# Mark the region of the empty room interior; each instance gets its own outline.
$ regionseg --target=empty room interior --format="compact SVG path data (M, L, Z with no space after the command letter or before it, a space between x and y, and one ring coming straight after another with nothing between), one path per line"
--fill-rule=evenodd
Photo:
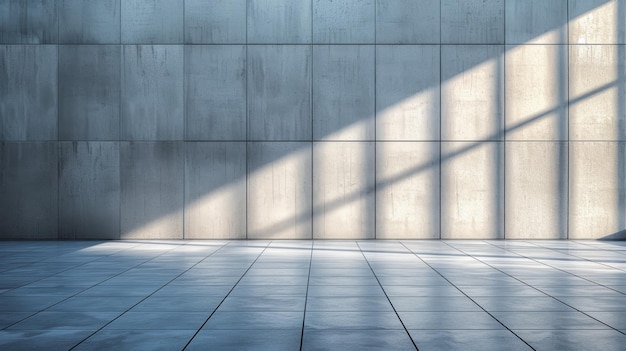
M626 351L626 0L0 0L0 350L573 350Z

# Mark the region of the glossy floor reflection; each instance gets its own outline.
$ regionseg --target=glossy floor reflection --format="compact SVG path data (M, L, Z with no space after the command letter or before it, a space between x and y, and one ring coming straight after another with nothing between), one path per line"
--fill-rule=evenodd
M570 241L107 241L103 242L0 242L0 350L89 350L133 349L158 350L441 350L626 350L626 242Z

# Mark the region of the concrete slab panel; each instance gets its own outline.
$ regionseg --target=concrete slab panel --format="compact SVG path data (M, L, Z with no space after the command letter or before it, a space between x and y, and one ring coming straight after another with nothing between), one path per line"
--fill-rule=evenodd
M313 0L313 43L352 43L371 44L375 42L376 30L376 19L375 0Z
M121 55L119 46L105 45L61 45L59 49L59 136L60 140L119 140L120 85L120 75Z
M312 50L310 46L294 45L257 45L248 47L247 77L248 91L248 137L253 140L310 140L312 135L311 98Z
M248 239L312 239L312 233L312 147L310 142L256 142L248 144L248 198L247 203Z
M246 239L246 142L188 142L186 146L185 183L185 239Z
M570 139L575 140L626 140L626 72L626 47L611 45L570 45L570 89L569 93L570 109Z
M312 35L312 29L311 25L312 17L311 10L312 12L311 0L248 0L247 5L247 37L248 43L281 43L285 44L294 43L311 43Z
M57 111L58 107L57 98L58 87L57 66L57 47L50 45L8 45L0 47L0 89L0 140L57 140Z
M440 234L440 174L439 161L440 151L438 142L377 142L376 150L376 239L438 239Z
M440 41L440 1L426 0L397 0L393 1L383 0L377 0L376 7L376 42L386 44L438 44Z
M123 52L121 118L121 140L182 140L184 136L183 62L183 45L129 45L123 47Z
M313 146L313 200L314 208L313 239L375 239L375 145L371 142L316 142Z
M624 181L626 173L626 142L571 142L570 146L569 221L569 239L626 239L626 185Z
M202 0L187 0L184 2L185 10L184 16L185 34L185 43L192 44L242 44L246 42L246 0L214 0L210 1Z
M183 239L184 177L184 145L180 142L122 142L120 146L121 214L120 239Z
M568 140L568 75L567 71L568 63L568 50L566 46L556 45L523 45L521 46L507 46L506 57L505 98L506 104L505 111L506 136L507 140Z
M52 44L57 43L58 39L57 20L57 2L48 0L5 0L0 3L0 43L13 44Z
M440 134L440 47L433 45L377 45L376 53L376 140L439 140Z
M183 43L184 36L183 31L183 22L184 2L167 0L122 0L121 7L121 38L123 44L178 44Z
M504 47L493 45L457 45L442 47L442 82L441 98L442 140L501 140L503 136L504 76Z
M505 189L506 189L505 212L506 223L505 228L506 239L567 239L568 185L568 146L566 142L506 142L506 150Z
M56 142L0 142L0 239L36 239L41 240L57 238L58 228L58 203L58 176L57 165L58 155Z
M61 142L59 146L59 239L119 239L120 221L120 173L119 142L78 142Z
M626 44L626 0L569 0L569 44Z
M441 37L442 43L449 44L503 44L505 39L504 26L504 0L441 0Z
M567 25L567 12L568 0L505 0L506 44L568 44Z
M61 0L58 2L59 10L59 42L65 44L120 44L121 17L120 0L94 0L90 1L78 0Z
M203 46L197 45L195 46L185 46L185 81L186 115L186 139L191 140L246 140L246 48L242 45L219 45Z
M504 199L504 144L499 142L443 142L441 146L442 150L441 187L441 219L441 239L502 239L504 232L504 219L503 215Z
M315 140L373 140L375 136L374 130L375 100L375 51L374 46L364 45L322 45L313 47L313 134Z

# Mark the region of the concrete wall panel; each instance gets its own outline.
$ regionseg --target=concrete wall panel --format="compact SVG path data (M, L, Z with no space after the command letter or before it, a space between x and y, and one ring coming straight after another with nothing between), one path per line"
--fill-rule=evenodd
M311 143L299 142L255 142L248 144L248 198L247 203L248 239L311 239L312 193L312 166Z
M506 227L505 231L507 239L567 239L567 218L568 196L567 192L568 162L568 154L567 143L561 142L507 142L506 147L505 187L506 191L505 208Z
M374 43L375 39L376 23L376 19L375 0L313 0L313 39L314 43Z
M185 16L184 20L185 30L185 42L192 44L242 44L246 42L246 0L214 0L210 1L202 0L185 0Z
M57 2L49 0L4 0L0 2L0 43L15 44L52 44L57 43L58 39L57 18Z
M376 239L438 239L440 235L440 195L439 142L378 142L376 148Z
M569 219L569 239L626 239L626 185L624 181L626 174L626 142L572 142L570 146Z
M247 30L249 43L261 43L265 44L274 43L310 43L312 36L311 30L312 12L311 0L248 0L247 15Z
M374 143L368 142L318 142L313 144L313 200L314 208L313 239L375 239L375 194L374 190L375 176Z
M120 146L121 214L120 239L183 239L184 171L184 145L179 142L122 142Z
M311 86L312 52L310 46L272 45L261 45L248 47L248 67L247 71L248 97L248 137L252 140L311 140L312 130L311 103Z
M569 0L569 44L626 44L626 4L626 0Z
M57 146L57 142L0 142L0 239L56 239L58 230L58 209L57 201L58 195Z
M442 46L442 83L441 98L442 140L501 140L503 131L504 79L503 47L494 45L456 45L456 46Z
M379 45L376 49L376 140L438 140L440 136L440 47L433 45Z
M503 216L504 196L504 164L503 160L504 148L503 143L497 142L442 142L441 191L442 206L441 213L441 239L502 239L504 235Z
M183 42L183 14L184 10L183 1L161 0L121 0L121 28L122 34L121 36L123 44L174 44Z
M120 219L120 173L119 142L61 142L59 152L59 239L119 239Z
M120 75L121 55L119 46L97 45L64 45L59 47L59 139L64 140L119 140L120 85Z
M246 239L246 142L190 142L186 144L185 185L185 239Z
M57 140L57 98L58 94L57 59L57 47L49 45L9 45L0 47L0 140Z
M183 45L131 45L123 47L122 91L121 112L121 140L182 140L184 136L183 67Z
M397 0L393 1L383 0L377 0L376 7L377 14L376 19L376 39L377 43L393 44L438 44L440 41L440 0Z
M59 0L59 42L66 44L113 44L120 43L121 17L120 0L93 0L89 1L81 0Z
M246 140L246 48L242 45L221 45L201 46L185 46L185 78L186 118L186 136L188 140Z
M374 46L359 45L321 45L313 47L313 127L315 140L374 140L375 90L375 51Z
M506 44L567 44L567 12L568 0L506 0L505 12L506 30Z
M567 101L568 89L567 65L568 59L567 47L559 45L525 45L521 46L507 46L506 59L505 97L506 105L506 140L568 140L568 105Z
M500 44L504 43L504 4L505 0L441 0L441 37L442 43L451 44Z

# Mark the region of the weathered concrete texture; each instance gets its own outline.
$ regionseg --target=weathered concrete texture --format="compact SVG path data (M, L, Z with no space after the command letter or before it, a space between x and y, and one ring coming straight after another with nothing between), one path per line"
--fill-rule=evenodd
M50 44L57 43L58 39L57 20L57 1L43 0L4 0L0 2L0 43L13 44Z
M162 0L121 0L121 28L122 34L121 36L123 44L175 44L183 42L183 17L184 7L182 1Z
M57 98L58 94L57 59L57 47L49 45L8 45L0 47L0 140L57 140Z
M57 167L57 142L0 142L0 239L56 239L58 230L57 195L58 176Z
M184 175L184 145L180 142L122 142L120 146L121 214L120 239L183 239Z
M626 239L626 185L624 181L626 174L626 142L571 142L570 147L570 175L569 190L570 194L569 213L569 239Z
M440 177L439 158L440 154L439 143L435 142L378 142L376 148L376 239L438 239L440 235Z
M120 80L120 46L98 45L61 45L59 49L59 136L60 140L119 140Z
M504 145L500 142L444 142L440 145L442 149L441 188L441 219L441 239L462 239L466 238L481 239L502 239L504 235L504 218L503 214L504 198Z
M185 43L194 44L242 44L246 42L246 0L214 0L210 1L202 0L185 0L184 4L185 8L184 18L185 32Z
M504 74L504 47L493 45L457 45L442 47L442 83L441 98L442 140L501 140L503 136Z
M61 142L59 150L59 239L119 239L120 213L120 173L119 142Z
M320 45L313 47L313 133L315 140L373 140L375 136L374 130L375 100L375 50L373 45Z
M504 4L505 0L441 0L441 37L442 43L451 44L500 44L504 43L505 36L504 29Z
M246 239L246 142L187 142L186 147L185 180L185 239Z
M377 0L376 9L377 13L376 18L376 42L390 44L434 44L440 42L440 1L426 0L397 0L393 1L383 0Z
M440 136L440 47L433 45L378 45L376 49L376 140L438 140Z
M313 200L314 208L313 239L375 239L375 165L374 142L316 142L313 146Z
M568 140L568 77L567 73L568 57L567 47L559 45L523 45L521 46L507 46L506 59L505 95L506 107L506 140Z
M506 224L505 231L507 239L567 239L568 191L567 187L568 175L568 146L566 142L506 142L506 151L505 187L506 191L505 204L505 212Z
M567 12L568 0L505 0L506 44L567 44Z
M246 47L242 45L214 45L206 46L196 45L194 46L185 46L185 87L186 109L186 136L188 140L246 140Z
M249 43L311 43L312 35L311 31L312 11L311 0L248 0L247 7L247 38Z
M184 136L183 67L183 45L129 45L123 47L122 92L121 111L121 140L182 140Z
M310 46L296 45L261 45L248 47L247 81L248 97L248 138L252 140L310 140L312 135L311 98L311 87L312 51Z
M374 43L375 39L376 23L375 18L376 14L375 7L375 0L313 0L313 39L314 43Z
M572 45L570 49L570 89L569 93L570 105L570 139L575 140L618 140L626 135L626 55L624 46L604 45Z
M626 44L626 0L569 0L569 44Z
M306 142L255 142L248 144L248 198L247 203L248 239L311 239L312 193L312 156L311 143Z
M120 42L120 21L121 15L120 0L98 0L94 1L74 0L58 0L59 22L59 42L66 44L115 44Z

